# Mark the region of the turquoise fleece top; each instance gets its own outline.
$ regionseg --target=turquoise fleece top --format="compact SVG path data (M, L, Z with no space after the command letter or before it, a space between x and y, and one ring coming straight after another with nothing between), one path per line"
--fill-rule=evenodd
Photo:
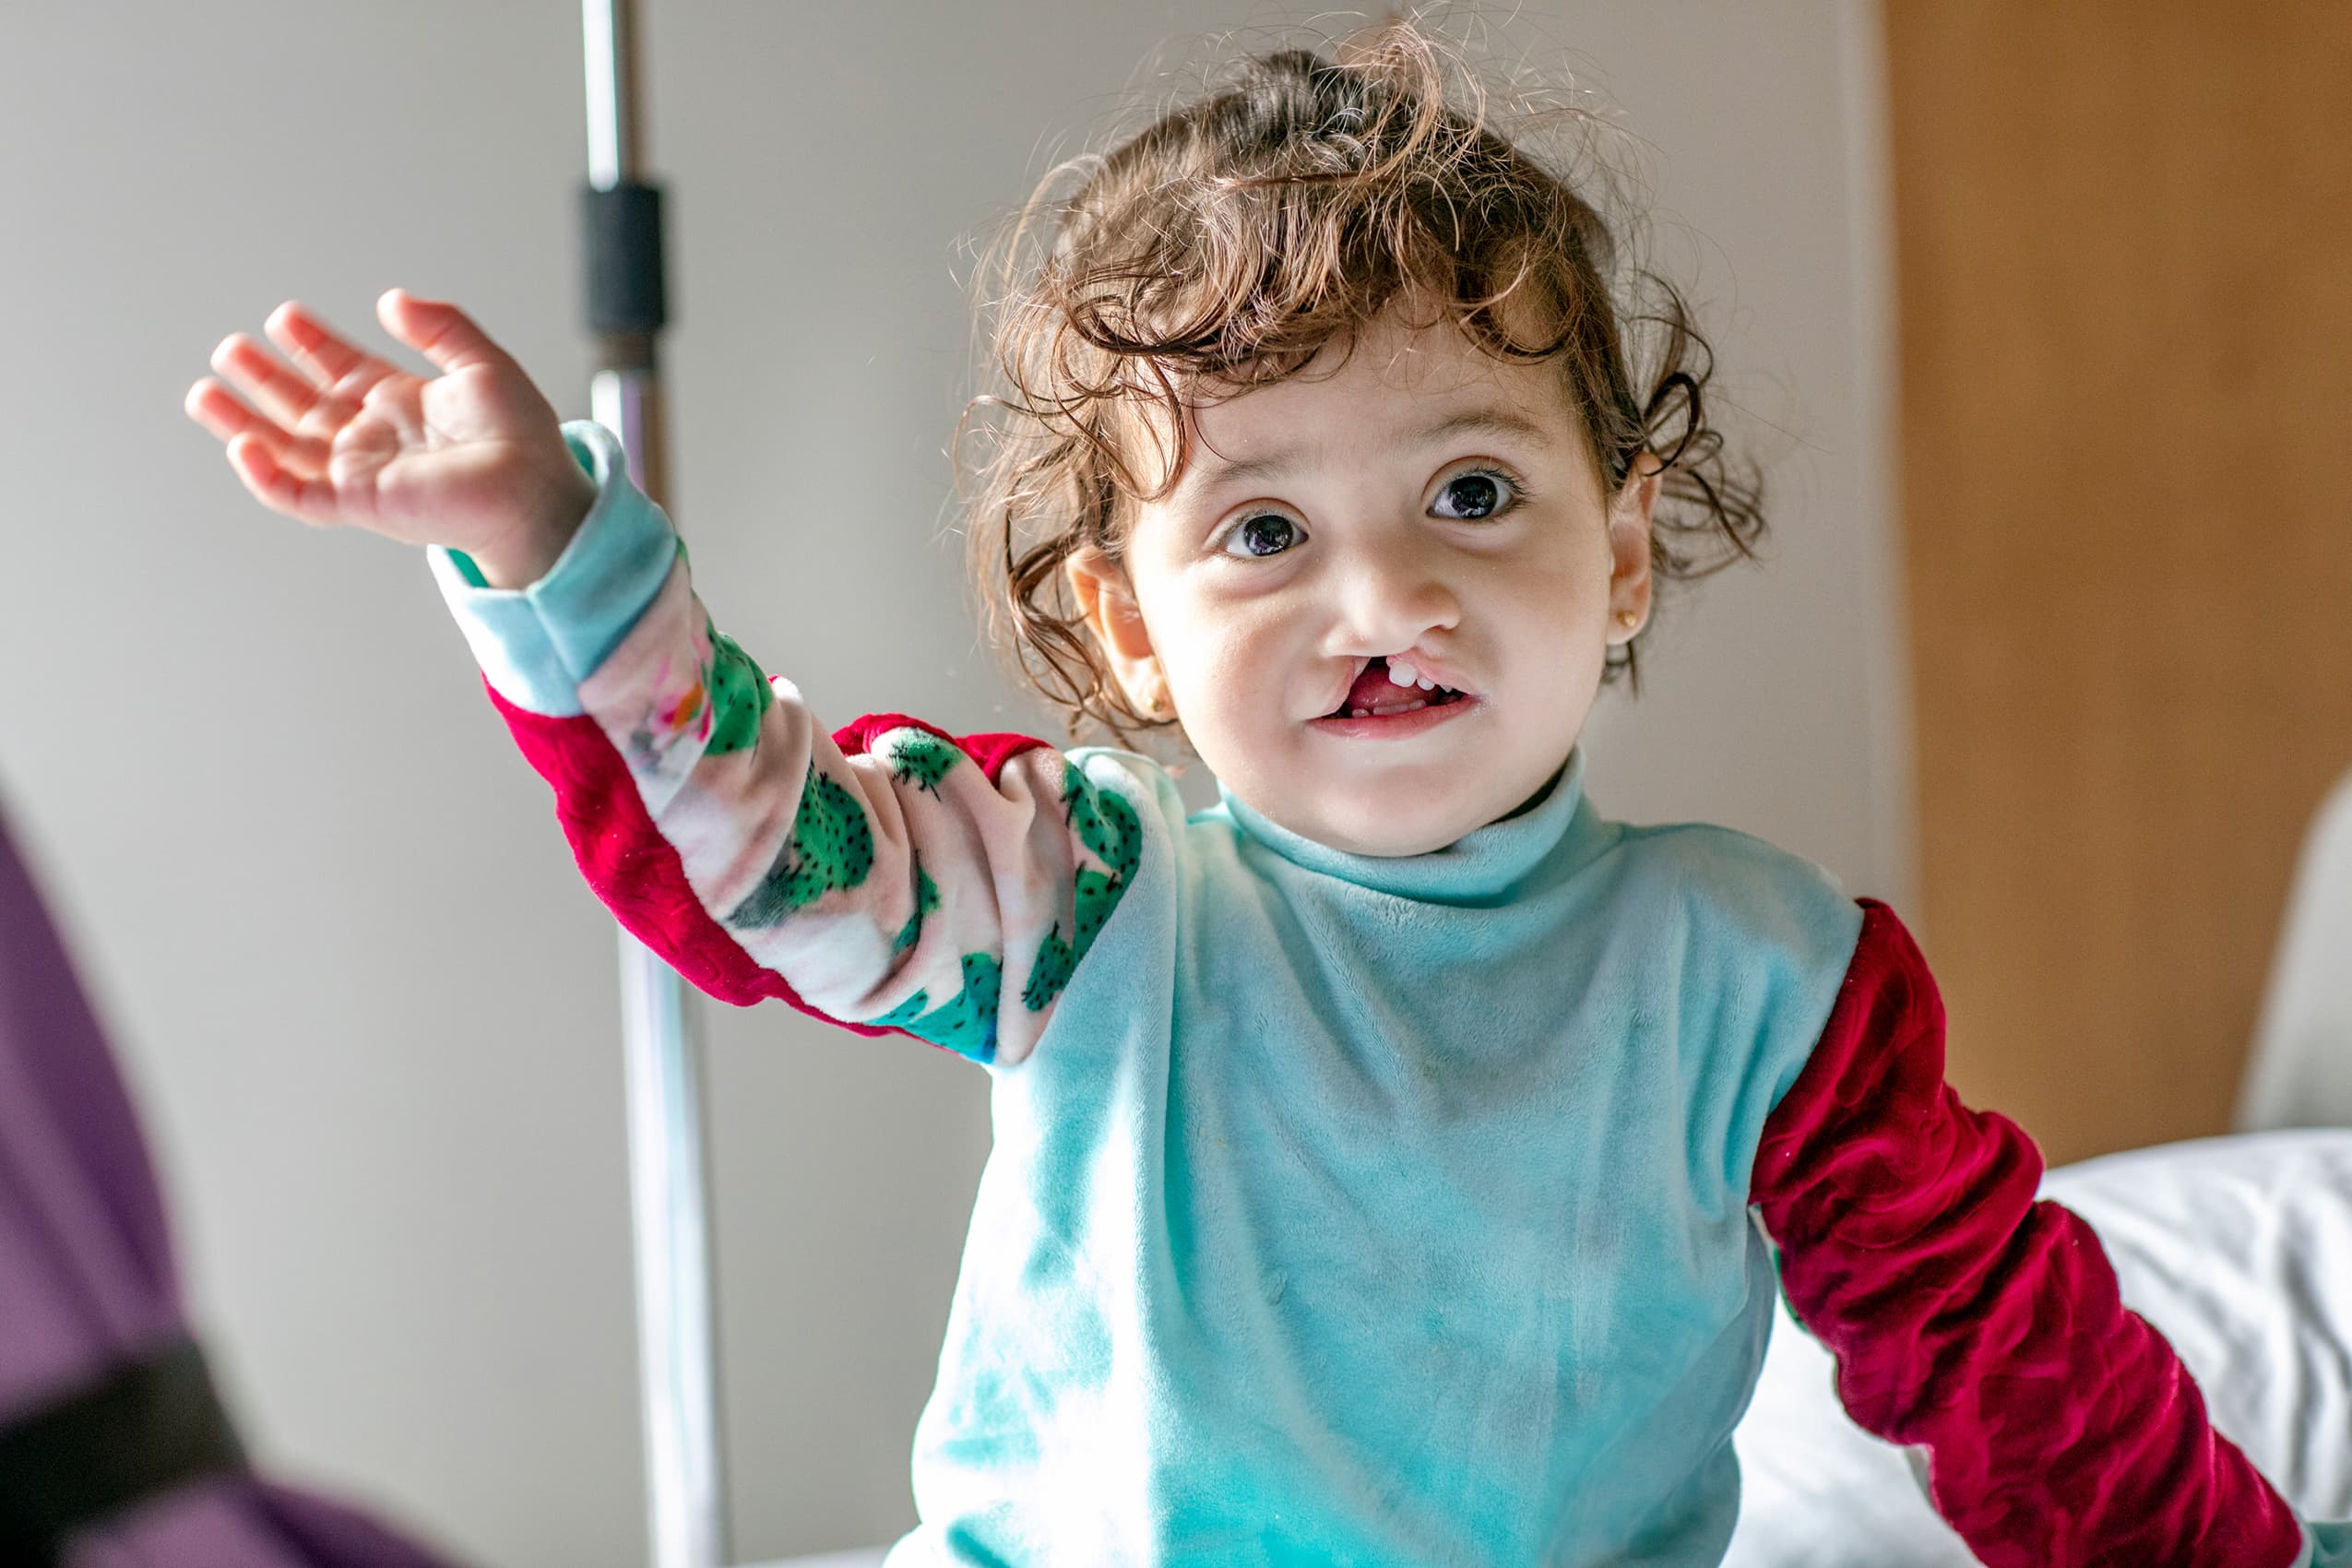
M548 579L515 593L486 589L463 557L433 551L434 567L494 689L517 709L608 735L701 904L780 991L840 1020L906 1028L980 1060L992 1075L994 1146L979 1187L933 1393L917 1429L912 1479L922 1524L890 1552L890 1568L968 1564L1716 1565L1739 1505L1732 1433L1755 1382L1776 1293L1774 1260L1747 1205L1761 1129L1821 1036L1860 931L1861 912L1822 870L1745 835L1711 826L1634 827L1603 819L1586 797L1579 753L1534 807L1431 854L1389 860L1342 853L1280 829L1232 797L1191 816L1158 764L1123 751L1026 752L991 778L905 727L846 753L706 621L666 518L629 485L610 434L579 421L565 431L600 490L595 511Z
M1762 1124L1819 1038L1859 930L1859 911L1822 873L1751 837L1715 827L1631 828L1601 819L1584 794L1578 757L1538 807L1427 856L1385 860L1339 853L1272 826L1232 797L1188 822L1170 785L1146 764L1123 757L1148 810L1142 868L1027 1065L995 1079L995 1146L982 1178L934 1394L917 1430L914 1484L924 1524L888 1558L890 1568L944 1562L1715 1565L1731 1533L1740 1496L1731 1438L1759 1370L1777 1284L1771 1256L1745 1206Z

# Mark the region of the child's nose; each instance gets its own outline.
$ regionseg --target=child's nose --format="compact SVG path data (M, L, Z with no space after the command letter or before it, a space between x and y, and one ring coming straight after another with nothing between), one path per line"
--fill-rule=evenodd
M1408 648L1431 629L1453 629L1461 620L1460 600L1437 562L1408 543L1355 551L1340 575L1338 621L1349 652L1359 655L1382 655Z

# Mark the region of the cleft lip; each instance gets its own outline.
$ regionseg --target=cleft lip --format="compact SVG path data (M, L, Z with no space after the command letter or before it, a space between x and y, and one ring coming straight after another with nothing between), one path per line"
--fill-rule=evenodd
M1413 667L1414 674L1426 676L1449 691L1458 692L1467 697L1473 697L1479 695L1463 683L1462 676L1433 653L1423 653L1419 647L1408 647L1403 653L1391 653L1381 661L1386 663L1400 659Z
M1348 698L1356 683L1372 663L1388 664L1393 659L1411 665L1417 674L1431 680L1438 687L1453 692L1463 700L1476 699L1479 695L1463 683L1461 678L1439 660L1408 648L1395 655L1353 659L1349 671L1331 707L1320 718L1343 718L1348 713Z
M1347 711L1347 699L1356 682L1372 662L1371 658L1357 658L1350 660L1350 668L1339 685L1338 693L1331 704L1317 717L1329 718L1344 716Z
M1474 697L1480 695L1467 685L1459 673L1454 671L1442 659L1413 647L1384 659L1400 659L1413 668L1418 674L1431 679L1438 685L1454 691L1466 697Z

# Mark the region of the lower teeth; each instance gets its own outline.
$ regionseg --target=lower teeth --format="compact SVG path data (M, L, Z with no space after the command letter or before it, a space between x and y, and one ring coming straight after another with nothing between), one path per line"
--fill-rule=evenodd
M1443 705L1458 698L1459 694L1441 687L1429 697L1418 700L1405 707L1382 708L1376 707L1344 707L1332 716L1357 719L1375 717L1393 717L1411 712L1422 707Z

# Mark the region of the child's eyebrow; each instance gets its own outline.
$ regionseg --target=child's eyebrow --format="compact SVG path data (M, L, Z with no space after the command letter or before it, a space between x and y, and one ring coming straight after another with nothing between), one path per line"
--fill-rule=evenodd
M1396 449L1418 449L1469 434L1504 435L1538 443L1550 441L1555 433L1536 421L1508 407L1479 407L1456 412L1441 420L1400 433L1396 441ZM1300 466L1300 452L1288 448L1232 462L1219 457L1203 445L1187 475L1186 488L1206 488L1253 478L1286 477Z
M1469 410L1433 424L1405 433L1402 441L1408 446L1433 445L1464 434L1479 434L1513 436L1537 442L1546 442L1557 433L1537 421L1510 408L1496 407Z

